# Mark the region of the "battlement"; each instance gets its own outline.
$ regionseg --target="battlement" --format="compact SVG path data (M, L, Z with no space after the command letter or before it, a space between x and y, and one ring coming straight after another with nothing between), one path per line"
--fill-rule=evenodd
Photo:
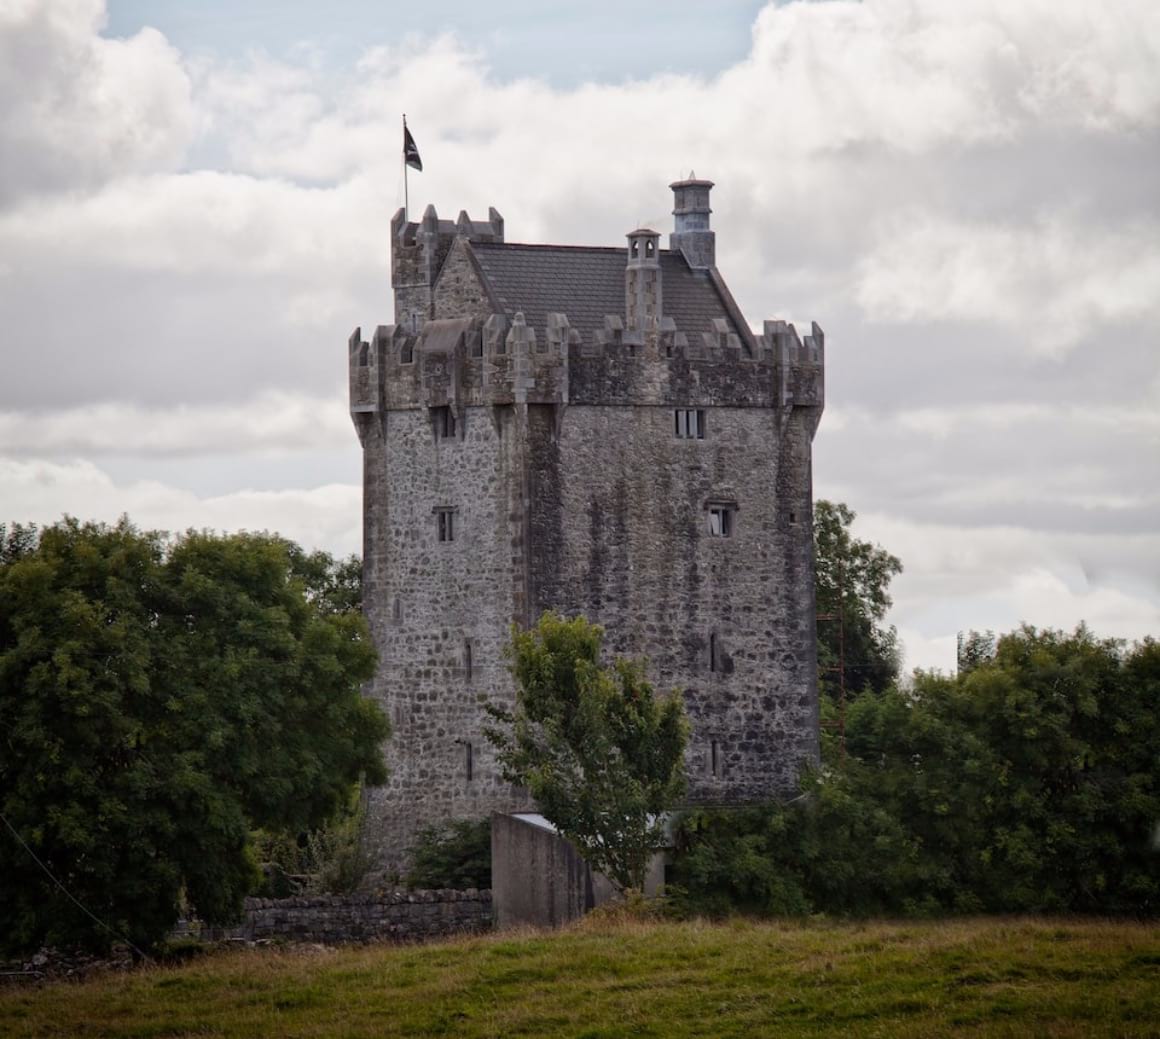
M459 236L478 242L502 243L504 239L504 219L494 207L489 207L487 221L473 221L465 210L461 210L456 220L440 219L434 205L428 205L419 221L407 221L402 206L397 210L391 221L392 240L396 248L404 248L421 244L424 236L432 235L449 239Z
M510 321L504 314L429 320L416 332L401 324L379 325L369 343L356 328L348 343L352 417L413 408L528 403L619 405L724 406L821 409L824 402L824 335L816 322L803 342L793 324L768 320L753 352L722 319L715 319L708 330L692 335L677 329L673 318L665 318L653 329L629 329L620 314L605 315L602 326L585 339L563 312L548 313L543 327L535 327L518 311Z

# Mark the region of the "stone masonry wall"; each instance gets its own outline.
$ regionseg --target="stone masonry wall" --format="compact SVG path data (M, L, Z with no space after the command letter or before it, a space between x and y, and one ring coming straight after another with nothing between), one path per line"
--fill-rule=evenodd
M608 652L649 657L649 676L659 690L682 689L693 732L685 761L691 802L750 801L790 793L803 763L816 760L818 727L812 621L813 584L809 469L801 465L802 430L770 408L706 408L704 439L677 439L672 407L590 407L573 405L565 409L557 438L547 408L530 429L533 613L550 607L604 624ZM736 505L731 537L711 537L707 516L710 502Z
M385 752L390 775L385 786L368 791L367 846L381 869L398 867L417 832L425 823L527 808L527 798L500 779L491 746L483 737L483 698L510 704L514 695L501 653L513 618L523 599L523 570L512 561L522 550L518 518L523 497L522 447L512 408L461 407L454 437L439 437L429 409L388 412L384 436L366 449L366 608L381 661L370 691L388 712L393 732ZM454 540L439 542L436 509L451 508Z
M403 891L277 899L247 898L245 904L245 921L237 927L213 932L212 937L250 940L273 939L331 944L380 940L407 941L486 931L492 927L492 900L490 891L467 890Z

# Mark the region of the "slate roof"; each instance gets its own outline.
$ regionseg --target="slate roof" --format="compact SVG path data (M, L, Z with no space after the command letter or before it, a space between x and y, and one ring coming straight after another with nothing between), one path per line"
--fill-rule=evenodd
M559 311L567 315L573 328L579 331L584 341L589 341L593 332L604 327L605 314L625 315L626 248L471 242L470 247L486 279L493 301L510 318L522 310L529 325L541 332L547 325L546 314ZM731 331L740 331L707 271L693 271L679 252L659 250L663 290L662 314L675 320L677 330L693 336L710 330L714 318L725 318Z

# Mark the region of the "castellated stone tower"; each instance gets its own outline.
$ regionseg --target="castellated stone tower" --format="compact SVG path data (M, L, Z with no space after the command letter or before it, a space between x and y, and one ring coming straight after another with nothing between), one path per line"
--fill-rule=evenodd
M791 324L767 320L760 335L750 330L716 269L707 180L673 183L675 228L664 251L657 232L643 227L628 234L627 249L506 243L502 218L441 220L431 206L416 223L397 213L390 226L396 322L378 327L368 343L357 328L349 340L350 409L364 452L364 605L381 660L370 691L389 713L394 732L386 751L391 776L369 796L368 841L382 866L399 865L419 826L432 821L530 808L525 793L503 782L487 741L482 698L510 704L515 693L501 654L512 624L531 625L548 607L603 624L609 653L646 656L657 689L682 689L693 729L686 763L691 803L740 803L790 793L801 766L819 756L812 539L811 443L823 408L824 335L815 323L803 341Z

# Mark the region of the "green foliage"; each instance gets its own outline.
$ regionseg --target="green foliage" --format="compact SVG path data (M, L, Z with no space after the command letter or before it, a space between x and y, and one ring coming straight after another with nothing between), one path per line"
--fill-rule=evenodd
M422 830L410 852L411 869L406 878L407 885L412 888L431 889L486 889L491 887L491 831L490 818L477 820L452 820L442 824L429 826Z
M913 690L858 697L847 714L847 761L804 779L803 796L786 805L735 812L692 812L679 824L676 876L689 908L704 911L890 913L1066 911L1154 916L1160 913L1160 858L1152 838L1160 810L1160 646L1150 639L1126 652L1117 641L1096 639L1083 627L1072 634L1023 628L998 640L994 652L957 677L918 673Z
M372 865L361 838L366 812L360 788L356 788L346 809L316 828L295 834L282 830L257 830L252 835L255 855L263 880L255 893L263 897L278 898L300 895L342 894L355 891Z
M822 618L818 625L818 649L821 692L832 699L837 697L838 683L835 671L844 639L847 697L852 697L865 690L881 692L898 677L899 650L895 628L882 625L892 601L888 591L892 578L903 571L900 560L880 547L854 537L851 530L856 514L844 504L817 500L814 511L815 584L817 611Z
M249 837L252 827L295 831L317 827L341 808L360 772L373 782L385 778L379 748L388 728L378 708L359 696L359 684L373 673L375 655L361 616L317 607L318 585L292 572L290 544L270 535L188 533L169 542L155 532L139 532L125 519L112 527L67 519L12 550L13 534L0 538L7 547L0 572L0 811L57 878L95 915L141 946L157 941L172 924L181 892L208 923L234 919L257 876ZM0 836L0 871L6 894L0 905L0 941L15 949L45 943L101 945L107 936L50 882L25 850L6 834Z
M581 617L568 620L548 611L530 631L514 631L509 653L518 694L514 713L491 707L489 712L502 726L489 729L486 736L495 744L506 780L527 787L543 814L577 847L590 865L607 876L619 889L642 888L651 851L662 844L659 816L675 803L683 789L682 761L688 730L679 694L659 699L644 678L643 664L617 659L610 668L598 663L604 630Z

